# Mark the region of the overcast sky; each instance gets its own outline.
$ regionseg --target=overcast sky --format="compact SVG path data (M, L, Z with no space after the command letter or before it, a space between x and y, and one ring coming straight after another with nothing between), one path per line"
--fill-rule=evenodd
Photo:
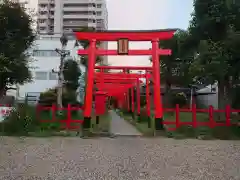
M186 29L191 16L190 15L193 10L193 0L108 0L108 18L109 29L117 29L132 30L136 29L145 30L157 29L172 28L181 28ZM120 65L134 65L138 64L140 66L149 65L150 63L147 56L143 56L141 57L137 56L125 57L121 56L115 57L112 56L108 58L109 60L109 64ZM131 43L130 48L138 49L143 48L147 49L151 47L151 43L145 43ZM109 43L109 48L111 49L116 48L116 44Z
M191 16L190 15L193 10L192 4L194 0L107 0L108 14L108 25L109 29L126 30L147 30L154 29L175 28L179 28L186 29ZM125 57L120 56L116 57L111 56L107 59L109 59L109 64L116 65L149 65L148 57L135 57L137 56ZM131 43L129 47L135 49L139 48L144 48L148 49L150 47L150 43L143 43ZM30 7L36 9L37 5L37 0L30 0ZM113 49L116 48L116 44L109 43L109 49Z

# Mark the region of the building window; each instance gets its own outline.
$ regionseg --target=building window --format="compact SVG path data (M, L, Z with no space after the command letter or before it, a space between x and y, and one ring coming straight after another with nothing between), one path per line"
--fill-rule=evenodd
M102 4L97 4L97 8L101 8L102 6Z
M40 27L41 32L42 31L46 30L46 28L44 27Z
M40 11L40 15L46 15L47 13L47 11Z
M49 80L57 80L58 78L58 73L56 72L50 72L49 75Z
M48 73L43 71L39 71L35 72L35 79L38 80L47 80L48 78Z
M48 5L45 4L41 4L39 6L42 8L44 8Z
M101 11L97 11L97 16L101 16L102 12Z
M39 19L39 23L45 23L46 21L47 20L41 19Z
M101 24L102 22L103 24L103 20L101 19L97 19L97 23Z

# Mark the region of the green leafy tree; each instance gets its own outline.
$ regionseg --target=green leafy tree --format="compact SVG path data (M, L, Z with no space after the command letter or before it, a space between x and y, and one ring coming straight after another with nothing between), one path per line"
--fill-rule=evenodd
M189 35L187 31L182 30L178 30L172 39L164 41L160 41L160 48L165 49L171 49L173 53L169 56L161 56L160 58L161 70L161 74L163 82L165 82L167 90L170 90L172 84L174 84L182 86L187 86L192 80L189 74L188 70L189 66L193 60L194 56L194 51L188 48L186 48L186 44Z
M189 35L188 31L182 30L178 30L175 34L173 38L169 40L162 41L161 40L159 44L161 49L171 49L173 53L169 56L161 56L160 59L160 63L161 83L165 85L165 94L163 99L164 101L164 105L168 107L172 106L171 101L172 94L171 91L171 85L188 86L192 81L192 77L189 71L189 68L194 58L195 51L189 45Z
M194 12L192 17L192 21L190 22L189 31L192 37L193 43L196 48L196 52L198 52L198 56L192 64L191 71L195 76L198 80L205 84L213 83L218 81L218 92L219 96L218 100L219 104L218 105L220 109L223 109L226 104L231 102L231 91L233 84L237 82L239 78L239 73L237 69L239 68L239 58L240 56L238 48L240 43L239 33L240 27L240 12L236 9L240 8L240 3L232 3L235 1L217 0L194 0Z
M17 84L23 84L31 79L31 74L28 67L29 57L26 51L32 44L34 40L35 36L31 27L33 21L29 15L25 11L18 3L14 3L7 0L0 4L0 43L0 97L5 94L7 90L11 89L11 86Z
M76 91L79 86L79 78L81 75L81 71L79 66L77 62L76 61L71 59L72 60L68 60L64 62L64 68L63 73L65 84L66 89L70 91Z

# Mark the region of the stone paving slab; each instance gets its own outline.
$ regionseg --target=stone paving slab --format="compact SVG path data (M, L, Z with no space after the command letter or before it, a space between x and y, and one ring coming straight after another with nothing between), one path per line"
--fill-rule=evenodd
M115 113L117 112L112 111L108 112L110 113L112 119L111 120L111 133L115 135L132 136L141 136L142 134L132 125L127 122L122 118Z

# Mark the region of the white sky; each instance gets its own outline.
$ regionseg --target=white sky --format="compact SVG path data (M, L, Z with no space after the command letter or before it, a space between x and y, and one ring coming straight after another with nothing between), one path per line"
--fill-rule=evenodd
M108 25L109 29L122 30L149 30L153 29L176 28L186 28L188 24L192 10L192 0L134 0L107 0L108 14ZM150 65L149 61L147 56L109 56L108 59L110 65L137 65L141 66ZM150 48L151 44L149 43L138 42L136 43L131 43L129 48L136 49L146 49ZM37 9L37 0L29 0L30 7ZM109 49L116 49L116 43L109 43Z
M167 16L163 16L161 15L167 13L166 10L168 5L167 1L159 0L109 0L108 3L109 29L126 30L143 30L158 29L166 27L167 20ZM127 66L136 65L143 66L150 65L149 58L148 56L109 56L108 60L110 65L129 65ZM141 48L148 49L152 45L148 42L135 42L130 44L130 48L135 49L143 49ZM109 45L109 49L116 49L116 43L111 43L110 41Z

